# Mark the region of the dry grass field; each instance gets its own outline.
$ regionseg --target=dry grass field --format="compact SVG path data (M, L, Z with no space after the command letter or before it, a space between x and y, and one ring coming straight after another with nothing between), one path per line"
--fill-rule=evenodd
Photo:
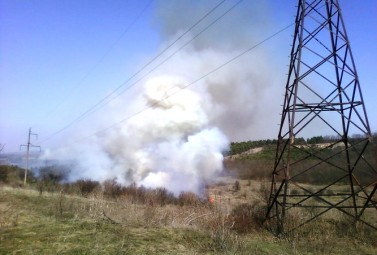
M22 186L23 169L7 166L0 166L0 254L189 254L377 254L377 231L362 224L356 224L347 216L336 210L332 210L316 220L307 224L283 238L278 238L268 231L263 222L265 216L270 184L269 176L273 165L274 149L268 148L236 157L227 157L224 164L226 170L221 176L206 186L201 197L187 191L175 197L164 188L148 189L134 185L122 187L114 179L101 183L89 180L79 180L74 183L62 183L60 173L49 167L46 173L38 178L29 175L27 187ZM314 213L307 208L298 208L290 211L287 224L292 224L305 214ZM324 185L317 181L314 176L308 176L313 182L300 183L308 190L319 190ZM375 165L376 145L364 155ZM333 186L331 193L340 193L348 188L342 184ZM363 216L377 223L377 213L372 210ZM300 193L293 187L291 193Z
M334 212L329 219L319 220L303 228L291 236L280 240L262 227L261 223L264 215L267 181L259 180L241 180L228 176L224 176L208 187L207 196L200 198L190 193L181 194L178 198L174 198L163 190L149 190L134 188L133 192L119 192L115 197L108 194L102 185L83 195L78 192L68 192L60 185L54 192L40 191L30 186L26 188L13 188L4 184L0 188L0 254L377 254L377 234L373 230L361 227L351 228L348 218Z

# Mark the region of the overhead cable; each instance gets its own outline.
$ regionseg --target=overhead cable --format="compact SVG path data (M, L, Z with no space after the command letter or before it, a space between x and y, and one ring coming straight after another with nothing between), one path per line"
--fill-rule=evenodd
M227 0L223 0L215 6L202 17L191 26L184 32L180 35L170 44L139 69L137 72L132 75L115 89L102 99L92 106L79 116L60 129L50 135L45 139L41 143L45 142L49 140L70 127L74 124L80 121L89 115L98 110L116 98L130 88L135 85L143 78L169 59L170 58L177 53L177 51L166 59L145 75L140 79L139 79L130 86L121 91L120 93L116 94L120 89L139 74L147 67L157 59L164 53L180 40L189 32L218 8ZM234 5L209 25L197 35L187 43L184 46L188 45L191 42L198 36L206 30L215 23L243 0L240 0ZM182 46L178 51L182 49Z
M73 95L76 90L81 86L93 71L97 69L104 60L114 48L122 39L129 31L140 19L150 6L154 0L149 0L145 6L143 8L137 15L128 25L123 31L120 35L110 46L100 58L95 63L82 77L75 85L73 89L68 93L68 96L64 97L62 101L58 104L47 114L45 118L51 115L57 111L66 103L67 99L68 98ZM49 138L46 139L41 142L48 140ZM53 136L56 132L53 134L49 136Z
M296 23L291 23L269 36L264 39L258 43L237 54L222 64L216 67L207 73L203 75L195 80L185 85L172 93L167 95L161 99L129 116L109 126L87 136L78 139L71 143L73 144L108 131L109 130L120 126L125 122L130 119L152 108L168 98L169 98L179 93L183 90L189 87L203 79L216 72L244 55L250 52L259 46L265 43L281 33Z

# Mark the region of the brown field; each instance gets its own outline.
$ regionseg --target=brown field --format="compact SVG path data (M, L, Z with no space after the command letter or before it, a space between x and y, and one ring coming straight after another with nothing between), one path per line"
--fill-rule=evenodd
M280 239L275 237L263 227L262 222L264 217L266 196L268 196L269 180L249 180L239 179L233 174L225 174L207 188L207 197L199 197L191 193L185 193L176 198L163 189L152 190L142 189L135 186L118 190L118 186L111 182L97 186L87 193L80 192L78 188L56 185L53 192L39 189L37 185L20 188L13 188L6 184L0 186L0 254L377 254L377 236L374 230L362 227L352 228L348 219L337 212L304 227L291 236Z

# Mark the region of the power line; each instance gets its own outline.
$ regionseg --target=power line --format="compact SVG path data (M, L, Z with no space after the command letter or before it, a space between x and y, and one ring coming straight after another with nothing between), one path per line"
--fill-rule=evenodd
M239 4L244 0L240 0L237 2L217 18L205 27L198 33L192 38L167 57L134 82L129 86L125 88L122 90L112 98L111 98L106 102L94 105L99 107L96 109L91 109L88 114L90 114L98 110L103 107L110 102L118 97L122 94L129 89L134 86L150 74L158 68L165 63L180 51L193 41L212 26L223 17ZM108 98L114 93L112 93L105 98ZM132 79L128 79L124 84L131 80ZM172 44L167 47L169 48L174 44ZM165 53L166 49L162 51ZM159 57L162 54L158 54ZM137 75L133 75L132 78L135 76ZM151 62L147 64L153 63ZM214 7L217 8L218 6ZM189 28L192 29L193 27ZM187 31L186 30L185 35ZM156 59L158 58L153 58Z
M80 138L70 144L78 143L78 142L100 134L105 132L120 125L126 121L152 108L163 101L171 97L185 89L214 73L246 54L268 41L289 28L296 23L291 23L269 36L264 39L258 43L250 47L236 55L231 58L222 64L213 69L195 80L189 83L170 94L166 96L152 104L125 118L113 124L94 133L85 137Z
M201 34L206 30L229 12L243 0L240 0L225 12L212 22L208 25L193 38L190 40L171 55L135 82L117 94L115 93L119 90L125 85L139 74L147 67L157 59L164 53L180 40L189 32L218 8L227 0L223 0L215 6L189 28L175 39L172 43L168 45L165 49L160 52L149 61L136 72L114 90L72 121L62 128L58 130L52 134L42 141L42 143L48 140L67 129L74 124L80 121L92 113L98 110L119 96L127 90L135 85L146 76L156 69L179 51L190 43ZM115 96L111 98L114 94Z
M228 9L221 15L205 27L198 33L188 41L171 54L149 71L128 87L118 93L114 98L109 101L113 100L118 97L127 90L131 87L135 85L151 73L170 59L189 44L193 41L212 26L218 21L222 18L234 8L244 0L240 0Z
M121 40L128 32L139 20L149 7L152 3L155 0L150 0L143 8L133 20L129 24L123 31L120 35L110 46L94 65L88 70L76 84L72 90L67 94L69 95L73 95L74 93L84 82L95 69L97 69L107 56ZM61 108L67 100L68 97L64 97L64 99L51 111L50 112L45 118L50 115L52 114Z

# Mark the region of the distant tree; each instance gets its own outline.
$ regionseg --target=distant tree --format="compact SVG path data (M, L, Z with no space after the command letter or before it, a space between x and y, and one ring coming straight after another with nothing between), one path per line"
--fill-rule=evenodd
M324 142L334 142L339 140L342 138L339 136L332 135L328 135L323 137L324 138Z
M265 146L274 145L278 142L277 141L276 139L271 140L269 139L265 140L248 141L238 142L231 142L230 146L230 150L228 153L228 155L232 155L239 154L243 152L247 151L251 149Z
M301 137L297 137L296 139L295 137L295 143L301 145L306 144L306 143L305 139Z
M364 138L365 137L361 134L353 134L351 137L352 140L360 140Z
M39 172L39 178L44 181L47 182L51 182L49 183L55 184L59 183L67 179L68 177L69 171L67 167L60 165L54 165L50 166L42 167Z
M14 166L13 166L4 165L0 166L0 182L6 183L14 187L22 185L23 180L24 176L24 169ZM28 182L35 182L35 178L32 171L30 173L27 178L28 178Z
M324 142L324 138L321 136L313 136L315 137L309 138L307 139L307 143L310 144L317 144L322 143Z

